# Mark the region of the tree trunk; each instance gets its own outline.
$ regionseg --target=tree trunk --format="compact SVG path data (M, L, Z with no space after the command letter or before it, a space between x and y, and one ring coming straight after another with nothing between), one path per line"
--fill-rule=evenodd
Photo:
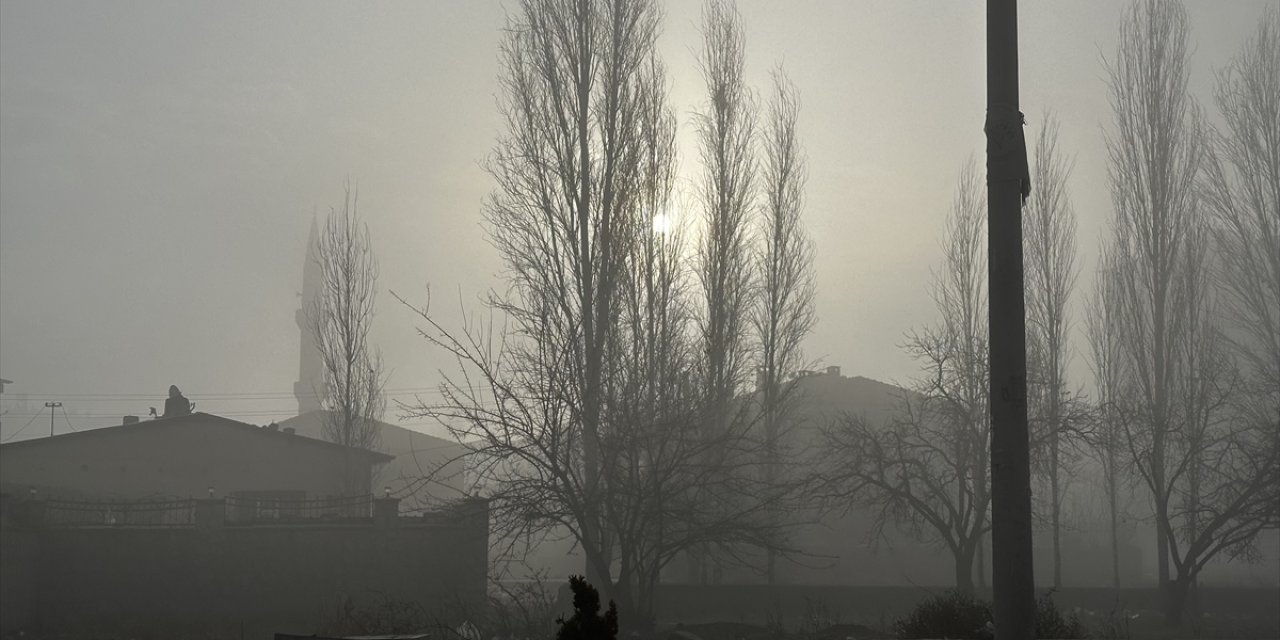
M1117 500L1113 472L1108 472L1113 475L1109 480L1108 492L1111 554L1113 578L1113 588L1118 591L1121 585L1120 570L1120 554L1118 542L1118 517Z
M1061 524L1060 520L1061 506L1059 481L1059 448L1056 419L1056 391L1051 391L1055 396L1050 401L1050 425L1055 431L1051 436L1050 445L1050 453L1051 515L1053 570L1053 588L1059 591L1062 587L1061 536Z
M607 553L601 551L601 544L599 540L587 534L584 527L584 534L581 541L584 554L585 565L584 570L586 580L600 592L602 602L606 602L617 597L617 590L611 574L610 561Z
M777 374L772 368L766 368L765 374L764 403L764 417L766 437L766 456L767 490L772 494L778 481L777 474L778 455L777 450L778 425L777 420L778 389ZM776 585L776 553L772 546L766 549L766 585ZM772 507L768 511L768 525L772 527L777 525L778 515Z
M1165 484L1165 435L1168 422L1168 377L1165 370L1166 365L1165 304L1166 298L1163 286L1158 286L1154 294L1153 307L1154 338L1153 377L1155 381L1153 410L1154 416L1152 427L1151 476L1155 491L1158 584L1162 590L1169 583L1169 543L1164 525L1168 522L1167 505L1167 492Z
M977 583L980 588L985 589L988 587L987 579L985 545L985 536L979 533L976 550L977 564Z
M1156 516L1158 585L1163 589L1170 583L1169 568L1169 543L1163 523L1168 522L1168 513L1166 501L1162 489L1156 498L1157 502L1155 510ZM1163 486L1164 474L1153 474L1153 478L1159 477L1154 484L1159 487Z
M1184 613L1193 579L1188 576L1179 576L1175 579L1166 582L1162 587L1165 621L1168 626L1181 626L1184 621Z
M974 591L973 568L975 559L975 552L976 548L973 544L966 548L962 548L955 551L955 588L960 592L966 594L972 594Z

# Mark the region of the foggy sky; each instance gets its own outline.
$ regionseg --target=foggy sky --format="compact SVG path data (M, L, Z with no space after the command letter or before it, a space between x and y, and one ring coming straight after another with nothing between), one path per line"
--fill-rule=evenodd
M344 180L354 181L382 270L374 338L388 366L393 400L435 385L438 369L454 367L414 334L415 319L388 291L423 304L430 284L433 308L456 327L459 305L479 311L478 296L500 284L501 263L480 226L481 202L494 184L480 166L501 130L496 108L497 49L509 2L290 2L6 2L0 3L0 376L14 381L3 395L3 437L11 437L47 399L62 400L75 429L119 423L118 417L162 406L168 384L178 384L200 409L260 424L294 415L299 341L295 320L309 220L341 201ZM754 2L739 2L746 32L748 79L762 91L774 64L783 64L801 94L800 130L811 168L805 217L816 242L818 326L805 345L808 356L852 374L905 384L917 369L898 347L905 331L936 319L928 288L960 166L970 155L981 161L984 100L984 5L979 2ZM1069 189L1079 220L1080 274L1073 307L1078 332L1098 240L1111 216L1102 131L1111 124L1102 57L1112 58L1123 2L1024 2L1020 8L1021 100L1032 144L1046 109L1061 119L1060 148L1077 160ZM1189 3L1192 30L1191 91L1216 122L1212 78L1253 32L1267 1ZM691 115L705 92L695 69L701 2L668 2L662 47L680 125L682 189L691 193L698 166ZM1070 370L1072 387L1088 384L1087 364L1079 347ZM48 433L47 414L21 435ZM27 409L15 408L21 393L29 394Z

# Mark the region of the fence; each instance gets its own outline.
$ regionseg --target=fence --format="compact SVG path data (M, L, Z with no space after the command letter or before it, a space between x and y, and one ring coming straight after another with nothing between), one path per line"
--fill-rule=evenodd
M25 500L12 506L17 521L28 525L62 527L165 527L234 526L299 524L373 524L378 513L395 521L399 499L375 499L370 495L331 495L327 498L314 499L235 494L223 498L186 498L123 500L83 500L61 499Z
M195 525L196 500L191 499L132 501L94 501L48 500L44 503L44 521L48 526L63 527L105 526L126 527L130 526L153 527L186 527Z
M253 496L240 496L232 495L227 497L225 516L227 525L271 524L307 521L368 521L372 516L373 495L366 494L357 496L333 496L317 499L287 499Z

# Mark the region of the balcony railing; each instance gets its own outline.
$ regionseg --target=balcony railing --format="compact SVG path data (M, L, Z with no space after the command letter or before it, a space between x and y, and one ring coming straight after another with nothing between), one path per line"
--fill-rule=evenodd
M357 496L346 496L298 500L237 496L233 495L226 498L225 515L227 525L272 524L306 522L357 522L368 521L372 516L373 495L366 494Z
M196 501L192 499L174 499L168 500L116 501L44 500L44 522L48 527L80 527L101 526L124 527L185 527L194 526L196 519Z

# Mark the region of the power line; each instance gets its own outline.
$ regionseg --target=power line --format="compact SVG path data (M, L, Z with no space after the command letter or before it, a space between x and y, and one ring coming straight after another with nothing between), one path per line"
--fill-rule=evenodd
M237 410L235 411L217 411L209 412L223 417L244 416L294 416L298 415L297 410L263 410L259 411L249 410ZM119 418L124 417L119 413L85 413L81 412L76 415L80 418ZM45 415L41 412L32 414L25 413L17 414L7 414L18 418Z
M64 407L62 410L63 415L68 427L70 428L73 433L79 431L72 425L66 411Z
M296 411L248 411L226 412L217 411L209 413L222 417L234 418L239 417L263 417L270 418L283 417L290 418L298 415ZM108 419L119 420L124 416L114 413L77 413L77 419ZM420 425L437 424L436 420L417 420L409 422L403 422L385 419L382 421L395 425ZM42 412L32 414L6 414L16 418L26 417L33 419L44 415Z
M43 394L29 393L20 395L20 399L36 401L51 400L56 398L64 400L102 402L115 402L156 399L161 398L163 394L149 393L108 393L94 394L90 393L76 394L65 393L53 394ZM298 397L292 392L247 392L192 393L187 395L191 400L294 400ZM396 396L419 395L438 395L442 393L438 387L411 387L384 390L385 395ZM305 394L309 396L317 396L317 394Z
M26 424L16 432L7 437L0 441L1 442L7 442L12 439L19 435L33 422L35 418L43 414L33 414Z

